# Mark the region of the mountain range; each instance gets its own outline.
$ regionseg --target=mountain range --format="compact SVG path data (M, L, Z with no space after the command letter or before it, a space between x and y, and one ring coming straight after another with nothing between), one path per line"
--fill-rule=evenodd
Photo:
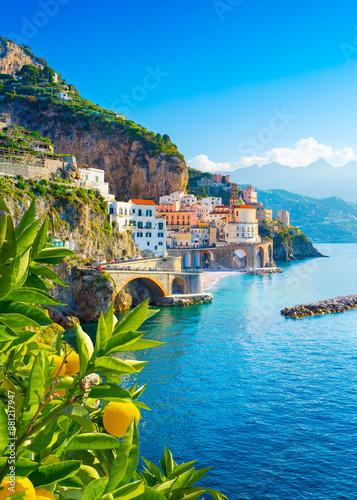
M321 198L338 197L351 202L357 202L357 162L353 161L341 167L334 167L324 160L321 159L307 166L294 168L276 163L270 163L260 167L257 165L238 169L230 173L230 180L239 184L252 184L260 189L281 189L300 194L317 198Z
M277 211L282 208L290 212L290 221L292 225L302 230L313 242L352 243L357 242L357 204L352 202L347 202L342 199L335 197L331 197L323 199L319 199L301 195L282 190L273 190L258 190L258 200L264 204L267 208L272 208L275 216Z

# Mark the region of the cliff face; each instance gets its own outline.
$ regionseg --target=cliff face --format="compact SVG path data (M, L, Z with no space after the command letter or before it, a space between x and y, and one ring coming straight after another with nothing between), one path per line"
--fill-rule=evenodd
M40 59L32 55L31 55L30 51L26 51L20 46L6 39L2 39L0 45L0 73L8 74L14 76L16 75L17 71L19 71L23 65L31 65L35 66L42 70L46 62L44 59L42 64Z
M15 219L16 225L30 204L34 195L36 200L36 214L39 219L44 220L45 216L49 216L49 233L54 237L62 241L73 240L73 249L80 261L128 257L140 255L140 251L135 245L130 234L126 232L120 233L112 229L108 221L106 204L101 198L95 197L85 202L71 191L67 193L42 184L31 181L27 183L0 178L0 196L4 198ZM43 190L42 194L38 190L39 186Z
M56 108L49 106L43 101L32 102L26 99L16 100L10 103L0 102L0 111L9 113L14 123L39 132L43 136L50 138L55 147L55 153L67 153L74 154L77 158L77 163L104 169L106 173L106 178L112 188L112 192L122 199L131 198L155 198L179 190L185 191L188 178L187 168L184 161L177 156L169 156L164 153L160 153L152 156L143 143L132 138L125 130L106 123L104 130L102 124L93 123L89 124L87 119L77 115L71 124L69 116L57 113Z
M300 260L305 258L320 257L324 257L312 244L305 235L301 234L302 235L291 236L288 238L281 238L281 235L276 236L274 239L274 260L279 261L283 261Z

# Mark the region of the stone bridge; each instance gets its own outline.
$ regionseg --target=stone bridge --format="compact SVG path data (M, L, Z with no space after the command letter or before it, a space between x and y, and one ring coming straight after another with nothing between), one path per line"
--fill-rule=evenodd
M273 240L256 243L248 243L232 244L222 247L169 249L168 254L172 257L182 256L182 268L187 269L214 268L220 266L227 268L245 269L248 267L254 268L275 267L273 259Z
M186 295L197 294L203 294L202 272L183 272L160 270L147 271L133 268L125 270L121 269L115 269L114 266L106 269L114 281L118 292L124 289L126 285L132 282L137 281L147 286L155 299L180 294Z

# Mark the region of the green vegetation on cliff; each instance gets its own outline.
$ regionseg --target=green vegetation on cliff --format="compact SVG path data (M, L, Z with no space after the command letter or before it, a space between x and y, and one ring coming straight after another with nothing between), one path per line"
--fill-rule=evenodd
M47 65L47 61L34 55L28 46L19 46L37 62L43 65L43 70L28 64L23 66L17 73L18 80L7 74L0 74L0 94L3 98L5 103L24 100L28 103L35 103L41 108L47 109L51 106L61 122L75 125L79 123L83 130L98 129L110 134L121 131L133 140L138 140L143 143L148 154L154 156L163 152L167 157L177 156L184 162L184 157L178 150L176 144L172 143L168 135L156 134L111 110L105 109L87 99L81 97L74 85L68 83L60 75ZM11 41L0 36L0 47L7 47ZM57 94L65 91L71 100L61 100ZM53 76L56 75L57 82Z

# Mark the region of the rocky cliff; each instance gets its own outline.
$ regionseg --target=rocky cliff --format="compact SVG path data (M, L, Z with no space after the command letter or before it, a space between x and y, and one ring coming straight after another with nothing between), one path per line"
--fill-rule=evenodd
M88 197L80 190L68 188L64 185L54 184L43 182L16 180L0 177L0 196L4 198L15 219L16 225L30 204L33 197L35 197L37 217L42 220L48 215L50 221L49 228L50 236L65 242L73 240L73 249L76 254L78 263L90 260L96 260L127 257L140 255L140 251L135 245L130 234L126 232L120 233L110 226L107 214L107 206L102 197L96 193L89 193Z
M25 65L32 65L38 68L43 69L47 64L46 60L37 57L32 53L30 49L16 44L13 42L2 37L0 37L0 73L8 74L13 76Z
M161 195L177 190L185 191L188 180L188 171L183 157L167 135L156 134L128 120L112 111L103 109L80 96L75 90L62 79L56 84L49 75L51 70L42 72L37 75L14 82L0 81L0 112L9 113L14 123L39 132L43 136L50 138L55 147L55 153L68 153L76 155L78 163L104 169L113 193L121 199L142 197L158 199ZM0 38L0 71L13 75L24 64L31 64L41 67L40 61L45 61L27 54L28 49ZM63 102L58 96L58 92L69 92L72 100Z

